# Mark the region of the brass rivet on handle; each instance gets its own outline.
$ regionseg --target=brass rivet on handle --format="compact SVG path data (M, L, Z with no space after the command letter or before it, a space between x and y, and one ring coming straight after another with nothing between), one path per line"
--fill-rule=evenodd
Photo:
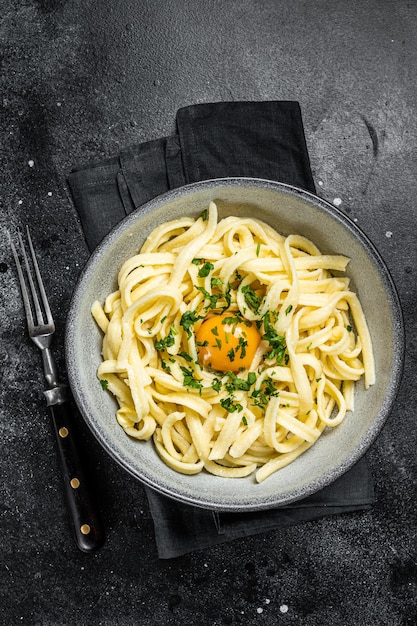
M65 427L61 427L58 432L60 437L63 438L67 437L69 433L69 430Z
M80 485L80 483L79 479L75 477L70 480L70 484L72 488L77 489Z
M91 529L89 525L87 524L83 524L80 528L82 534L86 535L90 533Z

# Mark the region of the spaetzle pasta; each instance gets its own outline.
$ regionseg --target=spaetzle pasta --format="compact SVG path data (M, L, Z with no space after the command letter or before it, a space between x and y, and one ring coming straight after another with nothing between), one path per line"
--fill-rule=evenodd
M102 384L118 401L117 420L128 436L141 440L153 439L155 449L165 463L175 471L191 475L203 471L230 478L254 475L258 483L293 461L316 442L326 427L336 427L354 407L354 383L363 377L366 389L376 381L371 339L358 296L349 289L349 279L344 273L350 259L340 255L323 255L311 241L294 233L285 237L258 219L229 216L219 222L216 205L213 201L199 219L185 218L162 224L151 233L138 253L125 262L118 273L118 290L108 295L104 303L94 302L91 312L103 334L102 360L96 373Z

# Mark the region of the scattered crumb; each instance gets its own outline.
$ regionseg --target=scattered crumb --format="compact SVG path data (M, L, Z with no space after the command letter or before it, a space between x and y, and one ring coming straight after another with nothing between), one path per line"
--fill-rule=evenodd
M52 196L52 192L50 190L47 195L51 197Z
M322 180L319 180L318 183L319 186L322 187L323 187L324 184Z
M34 160L30 159L28 162L29 167L32 167L30 168L34 167Z
M287 613L288 611L288 605L284 604L280 606L280 612L283 613Z
M392 231L386 231L385 235L387 238L391 238L393 235Z
M262 607L258 607L257 609L257 613L259 614L263 613L263 609Z
M342 200L340 198L336 197L335 199L334 197L333 204L336 206L340 206L342 202Z

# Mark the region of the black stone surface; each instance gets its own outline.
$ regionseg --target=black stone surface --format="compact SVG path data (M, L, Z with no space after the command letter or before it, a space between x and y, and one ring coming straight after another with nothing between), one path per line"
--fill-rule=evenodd
M416 41L417 7L415 2L320 0L316 2L274 0L184 1L164 0L3 0L1 8L2 85L0 255L0 438L0 623L7 625L206 625L243 624L323 626L400 626L417 624L417 457L415 368L417 351L416 339L417 53ZM77 424L107 531L107 542L101 551L89 556L78 551L71 536L51 429L41 392L43 383L38 353L28 339L7 234L28 223L37 246L45 280L58 327L55 349L59 367L64 371L63 334L69 298L88 254L64 177L75 164L113 155L126 146L172 133L176 109L199 101L293 99L301 104L314 177L319 194L355 219L382 254L396 283L403 306L407 333L407 352L403 383L391 417L368 455L374 475L377 500L371 511L329 518L230 543L168 561L157 560L153 526L143 488L108 457L79 419Z

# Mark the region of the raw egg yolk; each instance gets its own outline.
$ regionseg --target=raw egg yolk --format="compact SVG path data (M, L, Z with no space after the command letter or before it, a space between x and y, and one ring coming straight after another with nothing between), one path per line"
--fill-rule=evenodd
M200 364L205 367L222 372L235 371L249 368L251 364L261 339L260 335L254 323L230 312L229 314L215 315L205 320L201 325L196 334Z

